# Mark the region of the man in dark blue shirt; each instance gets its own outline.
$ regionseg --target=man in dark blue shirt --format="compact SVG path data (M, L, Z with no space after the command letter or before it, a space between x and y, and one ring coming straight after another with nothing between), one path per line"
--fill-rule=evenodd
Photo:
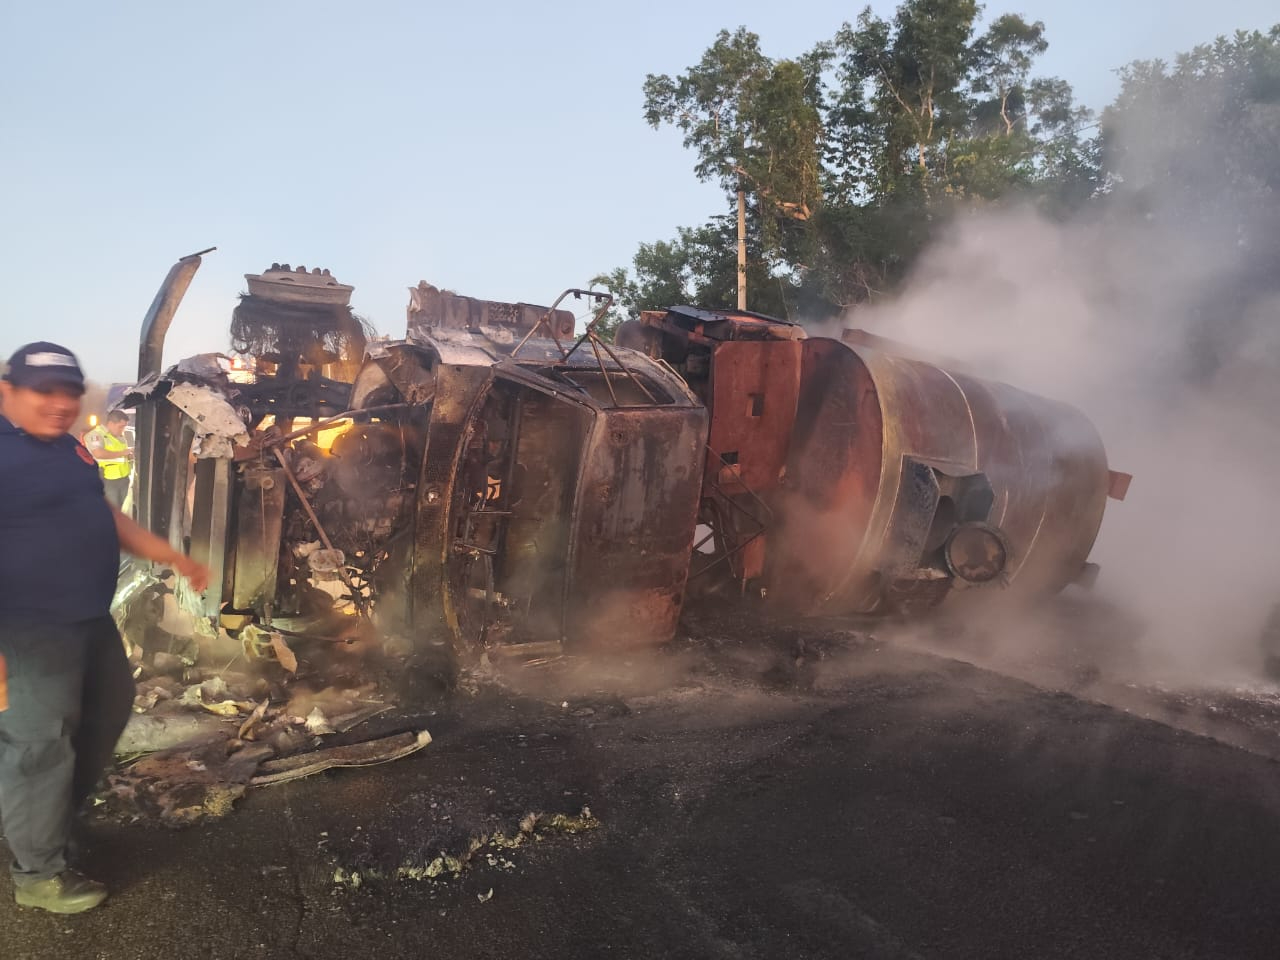
M7 686L0 690L0 816L13 859L12 869L17 903L60 913L79 913L103 902L107 889L67 867L67 847L72 818L108 764L130 712L135 692L129 663L110 613L121 549L171 567L203 591L209 571L132 521L106 501L99 468L92 455L68 432L79 414L85 379L73 353L58 345L42 342L25 345L14 354L0 387L4 413L0 418L0 677L7 675Z

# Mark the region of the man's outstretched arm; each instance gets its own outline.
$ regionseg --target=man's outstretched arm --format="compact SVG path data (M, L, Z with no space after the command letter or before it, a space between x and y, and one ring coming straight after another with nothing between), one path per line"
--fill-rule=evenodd
M208 584L210 574L208 568L175 549L169 542L142 527L115 507L111 505L121 549L140 558L168 565L187 580L195 592L203 592Z

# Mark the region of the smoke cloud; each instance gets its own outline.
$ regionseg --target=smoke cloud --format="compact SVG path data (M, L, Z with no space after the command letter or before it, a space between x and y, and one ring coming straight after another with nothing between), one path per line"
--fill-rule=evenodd
M1280 395L1280 296L1256 280L1258 251L1249 247L1238 210L1190 230L1178 204L1147 193L1139 206L1099 202L1099 212L1066 224L1051 222L1028 208L966 215L924 256L899 299L852 315L845 322L954 359L979 375L1075 404L1095 422L1106 444L1111 465L1136 477L1125 503L1110 502L1093 558L1103 566L1095 596L1132 615L1141 663L1162 680L1230 681L1258 673L1262 660L1259 633L1280 592L1274 536L1280 525L1280 505L1272 484L1280 466L1280 422L1272 415Z

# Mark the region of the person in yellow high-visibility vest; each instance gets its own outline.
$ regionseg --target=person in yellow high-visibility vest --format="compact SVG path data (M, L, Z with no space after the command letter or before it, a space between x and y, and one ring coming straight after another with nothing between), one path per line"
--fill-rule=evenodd
M128 415L119 410L112 410L107 415L105 421L92 429L85 435L84 445L98 462L103 479L106 497L117 509L122 509L128 493L133 457L133 451L124 439L124 432L128 422Z

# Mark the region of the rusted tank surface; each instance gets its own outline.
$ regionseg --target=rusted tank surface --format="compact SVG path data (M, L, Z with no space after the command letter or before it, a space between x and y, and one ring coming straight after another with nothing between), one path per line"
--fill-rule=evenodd
M743 486L761 494L775 489L782 475L794 422L801 379L802 341L728 341L715 345L707 401L713 415L709 444L708 479L728 489Z
M906 611L934 606L959 590L1003 586L1013 593L1028 594L1060 589L1081 575L1099 528L1112 479L1101 440L1089 420L1075 408L1004 385L949 371L933 363L890 352L884 345L815 338L804 341L800 395L783 488L774 502L776 523L766 576L769 600L787 610L831 614Z

